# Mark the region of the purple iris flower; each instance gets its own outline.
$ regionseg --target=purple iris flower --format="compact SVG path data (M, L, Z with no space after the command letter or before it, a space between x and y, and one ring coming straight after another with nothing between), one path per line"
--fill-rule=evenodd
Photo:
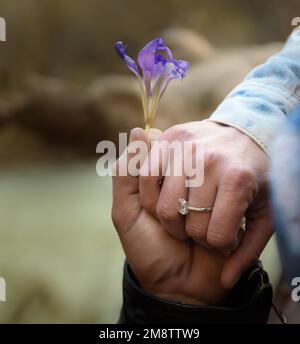
M147 44L138 54L138 66L132 58L127 55L127 46L121 42L115 43L115 48L119 55L127 65L130 70L137 76L141 90L142 100L146 126L146 130L150 127L154 116L157 109L158 103L171 80L182 79L186 74L189 66L188 62L180 60L175 60L172 53L162 38L157 38Z

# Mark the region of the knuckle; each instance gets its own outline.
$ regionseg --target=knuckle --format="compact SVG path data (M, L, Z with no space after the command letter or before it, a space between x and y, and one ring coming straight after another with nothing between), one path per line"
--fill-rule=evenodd
M237 189L244 188L242 189L252 188L254 183L254 175L252 171L251 170L241 166L233 166L228 169L226 173L226 177L228 181L232 187Z
M227 248L234 245L235 240L230 236L224 233L213 231L208 232L207 241L211 246L218 248Z
M187 235L190 237L194 238L198 240L205 240L206 238L206 233L205 228L204 230L202 226L202 228L196 224L192 222L193 223L187 223L186 226L185 230Z
M153 181L151 177L147 175L140 175L139 178L139 182L140 186L144 187L148 187L152 185L153 183Z
M206 170L210 170L212 168L216 166L216 164L222 160L222 155L220 152L212 151L208 151L204 153L204 165Z
M206 152L205 153L204 160L207 165L214 165L219 161L222 159L222 153L217 151L208 151Z
M185 138L190 136L190 134L186 127L185 126L181 124L177 124L167 129L164 133L162 137L164 139L168 141L178 140L182 138Z
M179 136L182 130L182 126L180 125L175 125L171 127L165 131L165 135L163 135L167 138L175 138Z
M170 209L170 206L168 202L166 201L161 201L157 204L156 211L158 217L162 222L167 223L173 221L173 220L176 215L174 217L174 215Z

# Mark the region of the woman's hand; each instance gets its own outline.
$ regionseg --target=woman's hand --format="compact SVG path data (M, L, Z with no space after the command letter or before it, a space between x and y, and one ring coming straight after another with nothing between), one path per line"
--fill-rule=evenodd
M200 142L204 148L204 156L198 157L194 150L190 150L190 154L194 161L198 159L204 160L204 183L200 186L187 189L185 185L186 176L180 177L158 175L151 177L150 168L162 172L164 164L158 156L157 149L151 151L140 172L139 185L140 207L153 215L153 222L156 217L164 229L174 238L184 240L189 237L203 247L214 248L225 254L232 253L225 263L221 279L224 287L231 288L238 280L242 272L248 268L258 257L264 248L272 234L272 222L265 179L268 169L269 158L261 148L248 136L235 128L208 121L199 121L174 126L165 131L160 137L161 144L165 141L171 143L176 141L185 142ZM177 210L179 197L187 199L190 205L196 207L213 207L213 211L204 213L191 211L184 217L179 214ZM183 155L174 155L172 163L174 169L180 169L182 165ZM241 223L244 216L246 217L246 231L241 241ZM158 181L163 181L161 186ZM187 245L185 240L182 245ZM138 190L137 179L136 190Z

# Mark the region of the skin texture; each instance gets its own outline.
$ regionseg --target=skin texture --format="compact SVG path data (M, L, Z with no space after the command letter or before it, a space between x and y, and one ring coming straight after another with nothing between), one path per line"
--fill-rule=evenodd
M269 159L259 146L246 135L234 128L207 121L200 121L175 126L162 133L152 128L147 134L140 128L132 129L130 145L137 139L148 143L149 153L146 152L137 176L113 176L113 199L112 218L119 235L125 254L132 269L143 288L149 292L163 298L189 304L218 304L238 280L242 272L248 268L258 257L272 235L272 219L269 206L267 186L264 178L268 169ZM204 145L204 184L198 187L188 189L185 185L186 177L168 176L149 176L148 167L158 163L158 169L162 171L161 161L149 147L152 140L166 141L180 140L201 141ZM208 213L190 212L185 218L177 212L178 198L186 198L191 205L199 207L215 206L213 211ZM116 175L119 166L126 166L134 156L125 151L116 164ZM241 232L240 225L244 215L247 220L245 233ZM176 165L176 155L172 162ZM192 149L190 154L196 154Z
M242 272L246 270L259 256L272 235L273 224L270 209L266 176L268 171L269 159L263 150L248 136L235 128L208 121L200 121L181 124L170 128L160 135L159 141L201 141L204 146L204 183L199 187L185 188L185 177L163 176L150 176L149 167L155 164L162 165L159 157L151 150L147 158L148 162L143 164L140 171L139 186L140 199L143 209L157 218L165 230L173 237L179 240L185 240L189 238L203 247L217 250L228 257L225 261L221 276L222 285L229 290L237 282ZM178 198L187 198L191 206L204 207L214 206L213 211L206 213L191 212L184 218L177 212ZM243 236L239 226L246 215L246 231ZM175 165L180 162L180 156L175 156L171 162ZM157 166L158 169L162 170L162 166ZM189 154L196 154L193 150Z
M225 256L221 253L200 246L190 238L179 240L164 229L158 218L146 211L141 204L139 189L139 178L132 176L117 176L113 177L113 197L112 218L120 239L126 256L131 268L142 286L148 292L165 299L190 304L218 304L225 296L227 292L222 286L220 278ZM147 135L142 129L136 128L131 131L130 145L136 140L141 140L149 144L149 140L157 138L161 132L151 129ZM128 154L127 149L117 162L115 170L116 175L120 166L128 165L134 154Z

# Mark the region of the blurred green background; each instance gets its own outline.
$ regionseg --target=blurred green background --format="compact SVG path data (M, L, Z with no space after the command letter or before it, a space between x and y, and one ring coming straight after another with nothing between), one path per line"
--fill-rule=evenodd
M291 19L300 15L300 0L246 0L242 1L224 0L173 0L149 1L127 0L0 0L0 16L5 18L7 26L7 41L0 44L0 274L7 281L7 302L0 302L0 322L116 322L121 304L121 285L123 253L110 219L111 195L111 182L109 178L100 178L96 173L96 162L99 157L95 152L96 143L104 139L116 139L118 133L144 123L135 81L113 50L114 43L120 39L129 43L129 51L133 57L146 42L160 35L164 37L179 58L185 58L192 62L190 73L184 82L170 87L160 107L155 125L162 129L175 123L207 117L228 92L255 66L280 49L292 29ZM275 282L279 280L280 270L274 244L266 256L266 264Z

